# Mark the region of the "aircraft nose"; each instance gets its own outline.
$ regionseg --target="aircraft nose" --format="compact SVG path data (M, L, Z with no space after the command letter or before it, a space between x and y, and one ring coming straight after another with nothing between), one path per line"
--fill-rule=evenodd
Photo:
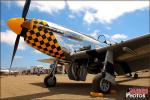
M22 29L21 25L23 24L24 20L24 18L12 18L8 20L7 23L8 27L14 32L19 35L20 34Z

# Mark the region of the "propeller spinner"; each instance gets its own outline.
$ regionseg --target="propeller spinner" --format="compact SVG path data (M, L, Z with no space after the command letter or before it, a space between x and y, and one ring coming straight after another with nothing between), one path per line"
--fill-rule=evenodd
M24 31L27 27L24 26L28 25L26 26L30 25L29 26L32 24L32 20L30 24L27 24L26 19L27 14L28 12L31 0L26 0L23 10L22 14L22 18L14 18L10 19L7 23L8 27L17 34L16 40L15 43L12 57L10 67L11 70L12 63L17 50L20 38L20 36L24 34L25 31Z

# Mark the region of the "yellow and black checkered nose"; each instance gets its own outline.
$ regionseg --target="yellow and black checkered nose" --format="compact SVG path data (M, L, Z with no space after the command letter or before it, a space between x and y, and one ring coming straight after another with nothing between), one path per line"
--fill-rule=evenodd
M24 37L24 39L29 45L42 52L53 57L60 59L65 59L65 57L63 51L60 46L54 34L48 27L44 27L44 26L48 26L49 25L45 22L40 20L34 20L34 22L33 29L28 31Z

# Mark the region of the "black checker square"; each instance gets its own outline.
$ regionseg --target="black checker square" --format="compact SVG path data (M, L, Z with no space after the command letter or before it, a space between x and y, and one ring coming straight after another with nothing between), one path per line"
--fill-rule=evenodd
M59 53L57 52L55 52L55 55L59 55Z
M33 30L31 30L30 33L31 35L35 34Z
M51 45L48 43L46 43L46 47L49 47Z
M56 50L60 51L61 50L60 46L56 48L58 49Z
M32 40L32 36L30 36L29 35L28 40Z
M46 27L44 30L44 33L48 33L48 29Z
M52 37L53 33L53 32L49 32L49 33Z
M40 44L43 45L44 43L44 41L40 41Z
M42 30L42 26L39 26L38 29L40 32Z
M49 50L50 53L53 53L53 50Z
M45 39L46 38L45 34L41 36L43 37L41 38Z
M38 33L37 31L36 36L39 37L40 35L39 31Z
M46 48L42 49L45 51L48 51L48 49Z
M49 40L47 41L52 41L52 39L50 38L46 38Z
M32 43L32 46L36 46L36 44L34 43Z
M57 43L57 40L55 39L53 40L54 44Z
M51 47L52 49L56 48L55 45L52 45Z
M38 39L36 38L35 37L34 42L38 42Z
M36 46L40 49L42 49L42 47L40 46Z

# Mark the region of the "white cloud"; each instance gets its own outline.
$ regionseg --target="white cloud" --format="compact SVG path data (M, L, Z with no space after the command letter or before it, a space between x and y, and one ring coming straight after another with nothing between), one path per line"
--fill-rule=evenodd
M77 13L77 14L85 12L84 13L84 21L88 22L86 23L91 23L95 21L98 21L104 23L110 23L114 20L123 15L126 13L133 12L137 10L142 10L147 7L149 6L149 1L68 1L67 3L69 8L73 13ZM91 9L94 9L95 11L96 12L92 12Z
M100 31L98 30L93 30L95 31L91 33L90 36L96 39L97 39Z
M110 35L108 34L102 34L106 37L104 38L110 38Z
M65 7L65 2L63 1L31 1L30 8L32 10L37 10L42 12L46 12L47 13L52 14L59 11L60 10L64 9ZM23 7L24 5L24 1L16 1L17 5Z
M107 30L111 30L111 27L107 26L106 27Z
M30 7L31 10L37 10L43 12L45 12L51 14L55 13L61 10L65 9L65 7L69 7L68 8L72 13L72 15L67 16L70 18L74 18L73 14L78 14L76 15L84 14L83 19L83 20L89 24L94 23L92 22L110 23L114 20L123 15L126 13L133 12L137 10L142 10L147 7L147 9L149 5L149 1L65 1L32 1ZM24 5L24 1L16 1L17 5L23 7Z
M10 30L6 30L5 32L1 32L1 42L5 43L11 46L14 46L16 38L17 35L13 32ZM26 46L23 38L21 36L19 43L18 49L23 50L25 50L25 46Z
M71 14L68 16L70 19L75 19L75 16Z
M89 24L91 24L95 19L94 15L95 16L94 14L89 12L88 10L85 14L84 18L82 19L85 21Z
M111 39L114 40L118 40L127 39L127 36L123 34L115 34L111 36Z

